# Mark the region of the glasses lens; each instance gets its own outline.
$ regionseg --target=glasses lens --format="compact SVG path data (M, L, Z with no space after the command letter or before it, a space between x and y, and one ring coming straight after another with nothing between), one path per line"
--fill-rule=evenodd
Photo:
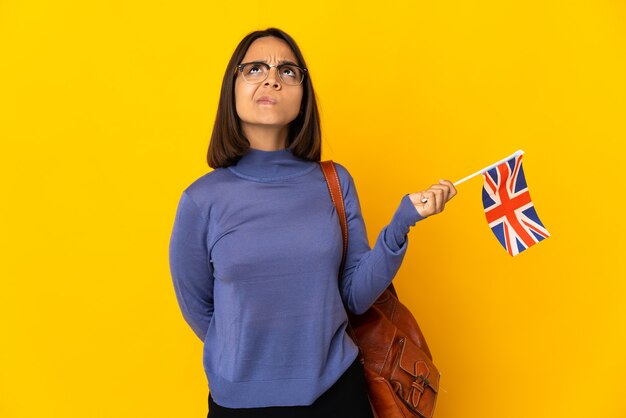
M269 68L266 64L260 63L250 63L242 66L242 74L245 81L253 84L262 82L268 77ZM292 85L298 85L302 83L304 76L304 71L297 66L289 64L282 64L277 67L277 71L280 78L285 84Z
M286 84L293 85L299 85L303 80L303 71L298 67L293 65L285 64L278 67L280 77Z
M261 82L265 79L268 70L265 66L261 64L252 63L244 66L243 65L242 74L245 80L251 83L257 83Z

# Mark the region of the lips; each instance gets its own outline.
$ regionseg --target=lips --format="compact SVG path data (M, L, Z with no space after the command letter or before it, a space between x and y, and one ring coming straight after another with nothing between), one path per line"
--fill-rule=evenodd
M277 103L277 100L269 96L263 96L259 98L255 101L259 104L263 104L272 105Z

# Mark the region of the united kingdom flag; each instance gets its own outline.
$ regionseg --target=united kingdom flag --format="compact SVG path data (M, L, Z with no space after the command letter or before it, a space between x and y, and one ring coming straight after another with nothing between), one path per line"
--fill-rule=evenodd
M528 190L522 166L522 160L523 154L520 154L483 173L484 179L484 185L482 193L483 204L488 224L501 244L511 256L515 256L529 247L550 236L548 232L540 220L536 212Z

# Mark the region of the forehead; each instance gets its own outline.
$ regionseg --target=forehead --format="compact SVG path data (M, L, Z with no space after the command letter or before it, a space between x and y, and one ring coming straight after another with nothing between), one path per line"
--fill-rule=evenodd
M287 43L281 39L273 37L264 37L255 40L248 49L243 59L243 62L256 61L263 61L271 63L276 63L282 61L288 61L297 62L297 58Z

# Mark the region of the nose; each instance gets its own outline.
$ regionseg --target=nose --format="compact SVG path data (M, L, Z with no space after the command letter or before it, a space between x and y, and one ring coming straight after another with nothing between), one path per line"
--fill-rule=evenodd
M273 66L269 69L268 75L266 79L264 84L267 86L270 85L274 87L275 88L280 88L281 86L280 79L278 75L278 68L277 68Z

